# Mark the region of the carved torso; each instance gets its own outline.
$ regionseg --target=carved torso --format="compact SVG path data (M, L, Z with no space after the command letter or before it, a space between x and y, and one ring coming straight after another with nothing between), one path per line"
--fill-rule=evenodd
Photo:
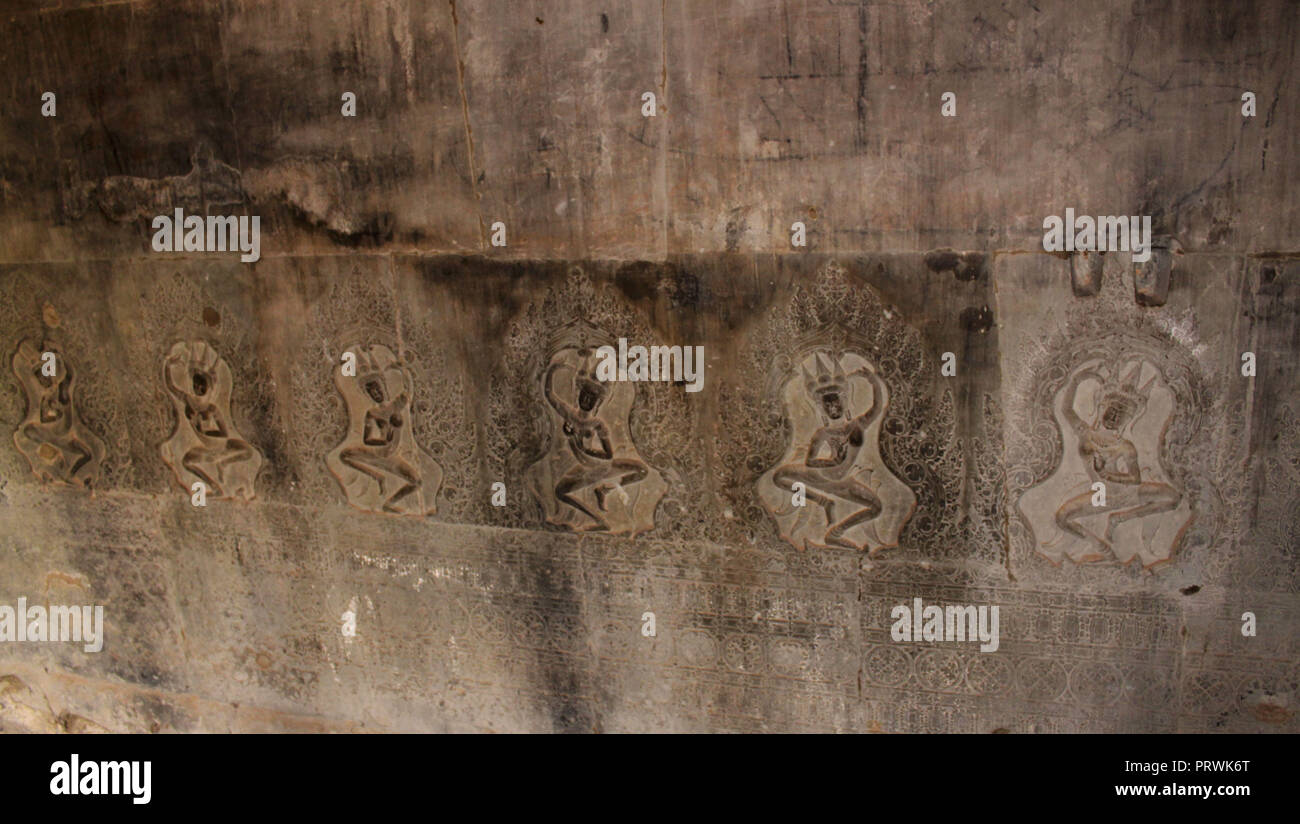
M1130 441L1106 430L1086 429L1080 440L1079 451L1094 478L1108 483L1127 484L1140 484L1142 479L1138 463L1138 452L1136 446Z
M863 442L863 434L861 426L855 421L845 421L838 424L823 427L816 432L809 446L806 462L810 468L820 468L830 470L827 475L838 478L843 476L856 460L857 453Z

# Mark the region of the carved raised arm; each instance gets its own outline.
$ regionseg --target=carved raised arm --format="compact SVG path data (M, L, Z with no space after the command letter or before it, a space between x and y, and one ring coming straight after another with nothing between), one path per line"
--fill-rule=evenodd
M544 375L544 392L547 400L566 421L572 421L579 416L577 410L560 399L553 390L554 373L563 368L573 368L561 363L552 363Z
M864 429L868 428L872 425L883 415L884 409L883 401L885 393L885 385L879 376L872 370L866 367L861 367L853 373L865 376L872 387L873 393L872 407L856 417L856 423Z
M1069 425L1076 430L1084 428L1085 424L1074 410L1074 401L1079 387L1084 380L1090 377L1103 382L1102 376L1091 370L1081 370L1070 379L1062 400L1062 413Z
M180 360L176 358L170 358L164 364L164 379L166 384L174 393L183 397L188 397L190 392L187 388L177 385L173 378L173 370Z

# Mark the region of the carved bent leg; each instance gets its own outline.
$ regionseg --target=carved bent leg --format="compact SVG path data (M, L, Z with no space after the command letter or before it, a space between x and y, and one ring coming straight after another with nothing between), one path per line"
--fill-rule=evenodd
M788 464L780 467L773 474L773 484L778 488L786 492L792 492L793 484L797 482L803 484L805 488L805 495L824 508L828 523L834 522L832 510L834 500L821 493L819 487L823 479L802 465L798 464Z
M615 460L612 465L613 474L620 474L612 483L603 483L595 486L594 491L598 506L601 511L607 511L606 498L609 492L638 482L648 476L648 468L640 462L631 460Z
M224 497L224 487L220 480L221 474L219 462L219 454L205 447L197 447L188 451L183 457L181 463L184 468L201 479L210 492L216 497Z
M43 433L40 428L34 425L27 425L19 428L15 433L14 440L20 452L27 457L34 473L41 482L57 481L58 477L50 461L45 460L41 453L41 446L47 443Z
M67 448L75 454L79 456L73 464L69 474L72 481L84 485L89 485L90 479L85 477L93 474L94 467L92 463L94 452L90 445L86 444L78 438L73 437L68 440Z
M578 496L584 492L607 482L611 475L610 466L585 467L578 464L563 475L555 488L556 497L583 513L595 521L597 530L609 530L609 525L605 519L582 503ZM596 496L603 510L603 493Z
M828 524L834 523L835 519L833 514L834 498L822 492L821 487L826 481L821 476L801 465L789 464L779 468L773 475L773 483L779 488L787 492L792 491L793 484L797 482L803 484L805 488L805 496L812 500L823 508Z
M1058 527L1067 532L1086 541L1095 542L1113 553L1113 547L1109 538L1109 528L1105 537L1098 535L1084 527L1079 521L1084 516L1111 511L1115 508L1113 504L1094 506L1092 501L1093 493L1087 492L1076 496L1066 501L1056 512L1055 521Z
M784 490L789 490L794 482L804 483L806 496L823 507L829 525L823 539L829 545L852 549L860 548L843 537L845 532L859 524L876 518L882 510L882 502L869 487L855 480L829 480L812 471L797 465L785 465L773 474L773 483ZM833 509L838 501L849 501L861 507L837 522Z
M853 479L847 479L825 484L824 488L836 496L856 503L862 508L837 523L831 525L826 534L827 544L849 548L857 549L857 546L843 537L848 530L861 523L868 522L878 517L883 508L881 501L869 487Z
M339 458L343 464L374 479L379 484L383 511L399 514L404 514L407 510L406 505L398 506L409 496L420 489L420 480L416 475L404 462L376 454L366 449L356 448L344 449ZM388 492L394 483L398 486L394 492Z
M182 467L201 478L216 497L227 497L230 493L228 479L229 468L244 462L257 459L258 453L248 444L238 441L230 441L224 450L219 451L205 447L196 447L187 452L182 459Z
M31 454L41 457L43 448L55 450L60 461L65 465L66 473L62 478L51 468L33 460L33 468L43 481L63 481L85 485L89 482L85 475L92 474L94 469L92 462L94 451L73 434L52 435L35 425L27 425L20 430L22 438L30 446Z
M1115 528L1123 522L1149 515L1171 511L1177 508L1181 500L1181 494L1175 489L1167 484L1156 482L1144 482L1137 489L1138 505L1124 509L1118 509L1109 515L1105 536L1108 541L1112 539Z

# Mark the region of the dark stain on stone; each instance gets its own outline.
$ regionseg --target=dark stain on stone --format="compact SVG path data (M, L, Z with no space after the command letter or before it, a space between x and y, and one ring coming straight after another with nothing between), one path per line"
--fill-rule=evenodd
M959 253L953 250L939 250L925 254L925 262L928 268L937 273L951 272L957 280L968 282L978 280L986 271L986 255L979 252L971 252Z
M582 616L581 595L573 585L576 570L564 567L565 562L544 552L527 552L521 566L522 580L520 587L508 593L493 593L494 608L503 610L509 623L525 609L537 609L543 614L548 631L548 646L564 646L564 640L554 637L560 633L578 633L579 639L587 635ZM528 673L537 686L536 699L550 718L556 732L584 732L602 729L599 711L592 700L584 694L589 686L586 674L593 664L579 652L557 655L550 649L534 651Z
M857 16L859 59L857 79L855 146L861 149L867 145L867 112L871 51L869 24L869 10L866 3L860 3Z
M962 259L954 274L958 280L967 281L974 281L980 279L987 271L986 266L987 258L983 253L975 252L967 252L962 255Z
M692 273L681 270L676 270L667 285L668 297L673 308L681 308L685 307L698 308L701 293L699 278Z
M663 267L655 263L638 261L621 266L614 275L614 284L632 302L637 303L653 300L658 290Z
M1189 596L1195 594L1200 591L1201 587L1198 585L1190 585L1180 589L1181 593Z
M543 25L544 23L543 19L539 17L536 17L535 20L539 25Z
M202 313L203 320L206 325L210 327L215 327L219 325L221 320L220 315L216 310L211 307L205 307Z
M925 254L925 262L928 268L937 273L945 272L955 270L960 262L960 256L957 252L950 250L941 250Z
M600 16L602 33L608 33L609 29L609 22L608 17L604 12Z
M252 429L260 433L259 437L252 439L256 448L262 452L264 461L256 482L278 490L294 487L301 481L296 464L287 460L285 456L286 436L283 429L277 425L278 415L274 396L267 392L259 392L247 406L247 415Z
M992 328L994 321L993 312L987 305L979 309L968 307L961 312L960 319L962 327L966 329L968 333L986 333Z
M1268 723L1280 724L1285 723L1291 719L1293 713L1284 707L1271 703L1266 703L1261 701L1253 709L1253 713L1258 720Z
M725 247L727 252L736 252L739 248L739 243L741 238L748 227L747 222L742 214L737 209L728 221L725 230Z
M676 264L667 265L648 262L633 262L620 267L615 274L615 284L629 300L634 302L651 301L661 298L666 299L666 309L699 308L703 291L699 277L695 274Z
M172 731L183 731L191 729L192 725L180 710L169 702L155 695L141 695L133 698L134 710L141 716L151 720L150 730L156 732L155 727Z

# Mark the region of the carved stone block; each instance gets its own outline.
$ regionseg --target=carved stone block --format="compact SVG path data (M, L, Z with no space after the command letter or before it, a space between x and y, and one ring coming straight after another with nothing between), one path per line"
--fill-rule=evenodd
M1176 241L1168 237L1153 238L1149 260L1144 263L1136 263L1134 267L1134 279L1135 299L1140 306L1161 306L1166 304L1175 253L1178 247Z

